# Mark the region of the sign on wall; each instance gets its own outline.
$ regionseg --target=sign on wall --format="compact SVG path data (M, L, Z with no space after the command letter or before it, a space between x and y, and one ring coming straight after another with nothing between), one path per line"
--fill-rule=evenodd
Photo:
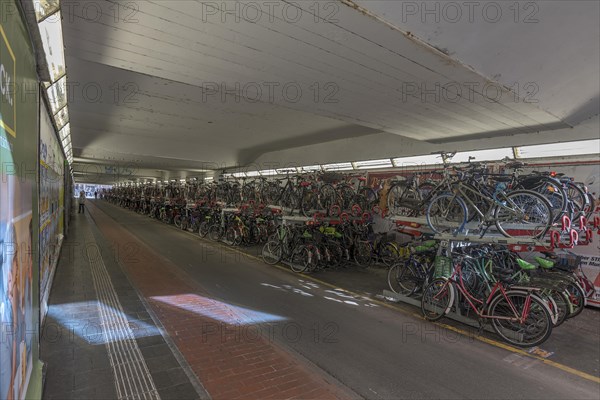
M40 171L39 204L40 225L39 229L40 259L40 309L43 320L47 310L47 304L63 235L64 205L64 158L49 115L43 105L40 109Z
M16 138L16 125L17 119L16 110L17 106L14 89L16 80L16 58L6 34L0 24L0 90L2 114L2 118L0 118L0 125L4 131Z
M37 87L32 52L29 46L29 38L22 34L26 32L18 19L10 19L0 22L0 242L0 399L21 399L25 397L33 363L33 340L36 336L37 321L33 297L34 260L33 241L33 189L35 182L35 148L30 145L37 142L37 98L32 99L33 103L24 103L15 88L31 84ZM16 66L19 61L27 61L26 66L17 71Z

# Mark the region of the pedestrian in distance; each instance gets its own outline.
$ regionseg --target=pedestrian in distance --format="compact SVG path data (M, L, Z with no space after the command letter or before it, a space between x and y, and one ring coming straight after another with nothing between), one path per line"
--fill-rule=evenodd
M84 190L80 191L78 202L79 206L78 214L79 213L84 213L84 212L86 197Z

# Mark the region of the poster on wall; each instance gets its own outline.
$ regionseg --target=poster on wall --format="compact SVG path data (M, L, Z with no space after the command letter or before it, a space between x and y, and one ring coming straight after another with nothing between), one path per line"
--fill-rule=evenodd
M39 229L40 257L40 309L42 321L46 313L49 294L63 236L64 200L64 158L50 118L44 106L40 110L40 172L39 205L40 225Z
M17 60L11 41L11 35L6 26L0 23L0 83L0 165L2 169L0 176L0 262L1 266L0 285L0 399L24 399L32 367L32 342L35 332L33 322L32 286L33 278L32 242L33 226L32 200L33 180L23 172L23 165L27 163L26 148L26 139L38 136L35 130L18 128L19 103L12 88L18 77L16 66ZM31 118L35 122L35 115Z

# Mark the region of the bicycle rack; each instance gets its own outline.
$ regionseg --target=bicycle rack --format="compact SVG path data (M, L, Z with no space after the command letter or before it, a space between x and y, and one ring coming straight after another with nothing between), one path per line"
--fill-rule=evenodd
M462 313L460 304L459 303L459 296L455 296L454 305L445 317L472 327L479 329L480 327L479 323L475 320ZM408 304L421 308L421 297L410 297L395 293L384 288L383 295L386 298L391 299ZM484 330L488 332L495 333L492 327L488 324L484 324Z
M468 234L469 230L475 228L477 224L468 224L466 228L466 234L455 235L447 234L434 234L424 217L415 218L395 216L389 218L396 226L398 232L408 234L414 237L419 237L425 234L432 235L434 239L478 243L485 243L502 244L517 252L550 251L557 249L570 249L582 245L589 245L593 240L593 231L597 230L600 235L600 217L595 217L591 222L584 218L579 219L577 224L573 225L568 218L562 219L560 227L550 229L544 239L533 239L513 237L506 237L498 233L488 233L481 237L477 234ZM527 230L525 225L514 225L509 227L512 231Z

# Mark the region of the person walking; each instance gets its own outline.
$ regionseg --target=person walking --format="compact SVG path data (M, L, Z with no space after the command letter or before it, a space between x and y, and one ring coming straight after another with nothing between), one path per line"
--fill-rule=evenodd
M84 212L86 197L84 190L80 191L78 202L79 206L78 214L79 213L84 213Z
M98 192L96 190L94 193L94 197L96 200L98 196Z

